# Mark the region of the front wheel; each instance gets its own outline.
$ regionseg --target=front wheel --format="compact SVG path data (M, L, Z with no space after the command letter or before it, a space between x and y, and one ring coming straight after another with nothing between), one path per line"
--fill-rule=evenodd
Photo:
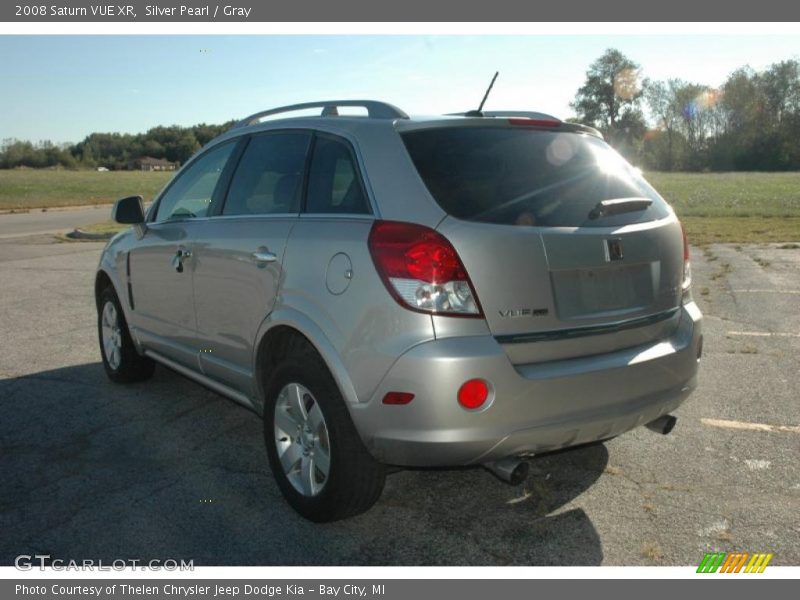
M107 287L100 295L98 299L98 330L101 354L104 368L109 378L113 381L119 383L124 383L144 380L152 376L155 366L154 362L149 358L139 355L131 338L119 300L113 288Z
M290 505L305 518L317 522L335 521L364 512L376 502L382 492L385 476L384 467L371 456L363 445L336 384L319 355L311 348L304 348L302 353L288 358L276 367L265 390L264 433L269 462L279 487Z

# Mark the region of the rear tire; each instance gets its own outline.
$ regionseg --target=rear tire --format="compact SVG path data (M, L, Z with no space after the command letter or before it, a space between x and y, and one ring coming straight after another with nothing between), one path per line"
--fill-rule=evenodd
M116 383L127 383L145 380L152 376L155 368L155 363L149 358L139 355L133 342L118 298L113 288L109 286L102 291L98 298L98 333L102 360L107 376Z
M268 459L277 483L286 500L300 515L314 522L329 522L357 515L369 509L380 497L385 482L385 469L367 451L354 425L339 389L321 357L308 342L300 338L293 338L289 344L288 355L273 370L265 387L264 433Z

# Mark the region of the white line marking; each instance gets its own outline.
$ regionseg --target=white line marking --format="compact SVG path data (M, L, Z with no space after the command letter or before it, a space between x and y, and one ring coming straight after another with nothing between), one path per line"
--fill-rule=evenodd
M777 432L800 433L800 426L771 425L767 424L715 419L705 418L701 418L701 422L705 425L716 427L732 429L769 432Z
M738 293L767 293L790 294L800 294L800 290L794 290L772 289L735 289L731 292Z
M800 337L800 333L776 332L768 332L746 331L728 331L726 335L733 336L739 336L762 337Z
M523 502L530 498L534 493L524 488L522 496L517 497L511 499L507 501L507 504L515 504Z
M744 462L750 470L762 470L767 469L771 466L771 461L766 460L754 459L746 459Z

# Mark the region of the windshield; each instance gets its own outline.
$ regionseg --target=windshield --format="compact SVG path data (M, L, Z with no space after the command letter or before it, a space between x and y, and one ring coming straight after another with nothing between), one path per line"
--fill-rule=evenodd
M414 164L433 197L448 214L464 220L516 225L608 227L655 220L669 215L669 207L637 171L601 139L582 134L509 127L448 127L407 132L402 137ZM641 198L652 200L652 204L641 203L640 209L590 218L592 212L602 200Z

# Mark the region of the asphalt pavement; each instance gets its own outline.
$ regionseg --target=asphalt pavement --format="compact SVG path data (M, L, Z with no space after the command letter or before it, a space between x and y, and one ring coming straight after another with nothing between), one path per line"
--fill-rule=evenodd
M97 205L99 206L41 209L32 209L28 212L0 213L0 240L14 238L21 238L33 235L49 233L66 233L74 229L110 220L111 210L111 205Z
M282 499L266 463L260 420L251 412L161 367L149 382L121 387L108 382L99 361L92 283L101 243L56 243L43 236L0 240L0 386L0 490L0 565L12 564L16 555L40 553L63 559L191 559L199 565L697 565L708 551L773 552L773 565L800 565L800 358L800 247L720 245L694 251L694 292L705 314L705 346L699 390L675 413L679 424L667 437L640 428L611 441L531 459L531 477L518 487L504 484L482 468L402 471L389 475L383 496L369 513L341 522L319 526L302 520Z

